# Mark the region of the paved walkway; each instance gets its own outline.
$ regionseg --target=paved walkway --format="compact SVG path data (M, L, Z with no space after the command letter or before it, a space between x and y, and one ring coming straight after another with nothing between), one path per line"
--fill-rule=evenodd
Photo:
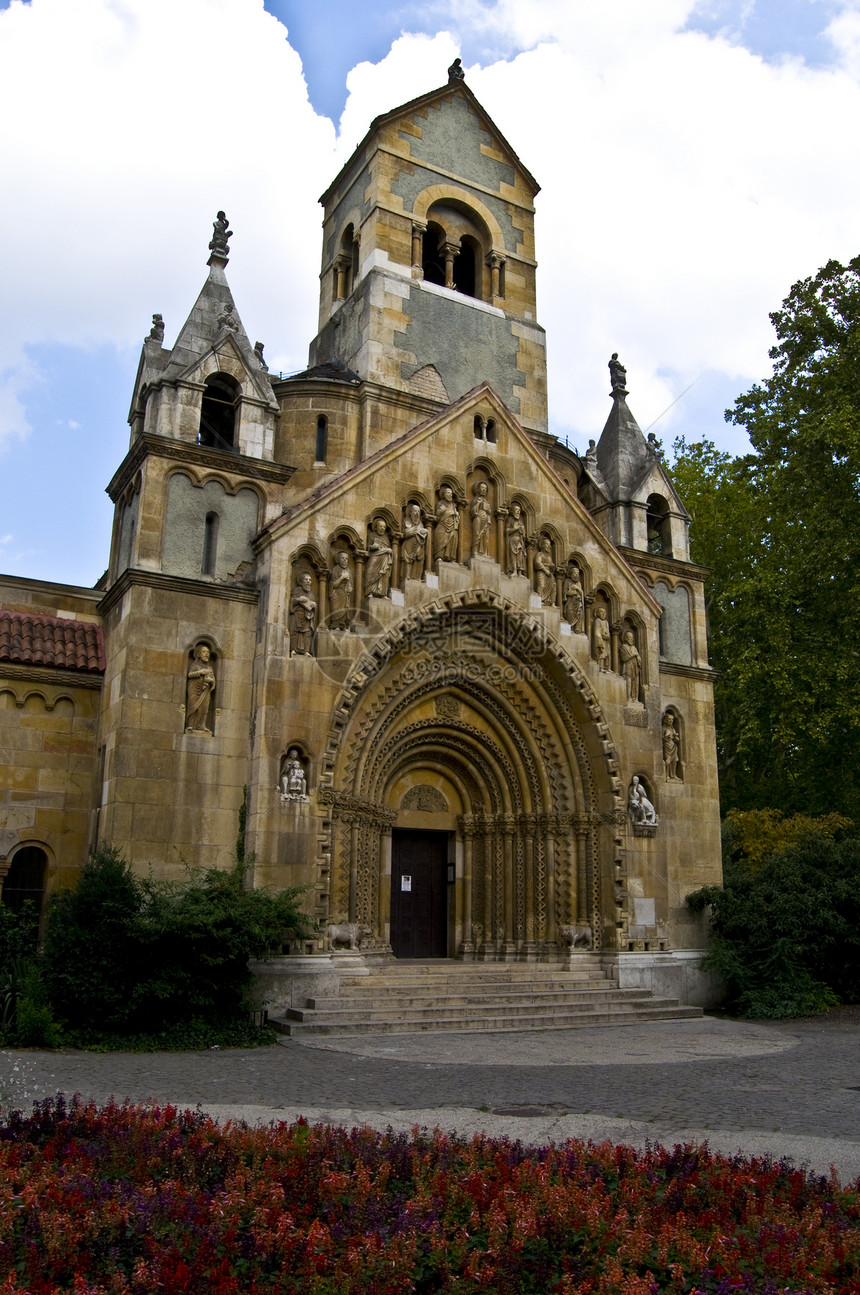
M743 1023L712 1018L524 1034L386 1035L301 1041L286 1038L276 1048L172 1054L19 1053L40 1096L60 1090L103 1101L111 1097L201 1107L219 1117L264 1120L297 1118L408 1129L417 1123L470 1133L483 1130L536 1143L576 1136L625 1142L708 1140L712 1147L731 1153L786 1155L823 1173L833 1164L844 1183L860 1176L860 1021L838 1014L830 1018L780 1023Z

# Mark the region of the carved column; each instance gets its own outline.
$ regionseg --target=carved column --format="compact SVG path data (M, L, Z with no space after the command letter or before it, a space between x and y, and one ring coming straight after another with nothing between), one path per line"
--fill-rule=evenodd
M495 840L489 819L484 816L483 823L484 849L484 943L485 949L493 944L494 938L494 922L493 913L495 882Z
M514 932L515 920L514 843L515 819L511 816L504 816L500 822L503 855L504 899L504 944L503 951L506 956L515 953L516 949Z
M614 672L620 673L619 658L619 645L621 632L623 627L620 621L611 624L610 628L611 632L611 667Z
M490 252L486 258L486 263L490 269L491 273L491 293L492 297L498 297L501 295L500 290L500 270L506 259L496 252Z
M401 533L392 530L392 537L391 541L392 549L392 568L389 588L401 589L400 570L400 549Z
M563 590L564 572L562 568L556 567L556 596L555 605L563 610L564 605Z
M537 544L537 538L531 537L526 540L527 560L527 576L533 592L534 592L534 560Z
M424 568L425 575L432 574L434 557L435 531L435 518L431 515L426 520L426 524L428 531L425 547Z
M472 936L472 865L473 841L476 829L473 817L469 814L460 817L460 827L463 843L463 866L461 883L462 889L462 935L461 950L463 954L474 953L474 944Z
M508 509L500 507L496 509L495 513L496 521L497 547L496 551L498 563L504 571L506 566L505 521L508 514Z
M344 299L346 295L346 281L348 272L351 267L351 258L341 252L336 258L334 263L336 271L336 300L339 301Z
M318 574L318 586L319 590L318 599L318 625L322 626L327 624L329 605L328 590L330 573L327 569L323 569Z
M445 268L445 286L450 289L454 289L453 263L460 250L459 243L445 242L442 246L441 250L444 256Z
M557 940L556 917L555 913L556 895L556 884L555 865L556 843L555 837L556 821L553 815L541 815L541 822L545 840L546 858L546 938L549 943L555 944Z
M353 817L349 821L350 840L349 877L349 922L356 922L356 918L358 899L358 873L360 824L358 819Z
M458 530L458 563L463 566L469 557L468 548L469 538L466 533L466 529L463 523L465 515L466 507L465 503L459 500L455 500L459 514L460 522Z
M378 897L378 934L387 945L390 941L391 872L392 860L392 825L388 823L382 827L380 842L380 881Z
M423 277L423 237L427 228L426 223L416 221L412 221L412 270L420 272L420 277Z
M576 905L577 923L582 924L587 923L589 919L588 872L587 856L588 822L583 816L575 816L573 820L576 848Z
M535 858L534 843L536 819L534 815L524 815L521 819L521 828L523 836L524 859L525 925L525 937L527 945L532 946L535 941L535 907L536 903L535 886Z
M365 623L364 590L364 582L365 564L368 556L365 550L357 550L355 556L355 586L354 595L356 612L355 623L360 624Z

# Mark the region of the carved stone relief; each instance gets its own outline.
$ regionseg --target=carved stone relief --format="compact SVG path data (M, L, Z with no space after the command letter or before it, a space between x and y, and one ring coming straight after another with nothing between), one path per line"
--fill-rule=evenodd
M460 716L462 707L459 699L451 694L439 694L434 699L434 704L437 715L450 720L457 720Z
M511 506L510 513L505 526L505 537L506 557L505 568L508 575L525 575L527 563L526 534L521 505L515 501Z
M535 590L544 606L554 605L556 588L555 573L551 542L548 536L540 536L538 544L538 549L534 559L534 570Z
M211 734L209 715L216 684L216 679L211 658L211 651L207 643L198 643L193 650L193 658L187 674L185 721L185 732Z
M350 565L349 554L344 550L340 550L335 556L329 583L330 601L330 610L329 625L332 630L349 630L353 613L352 597L354 586Z
M417 503L412 502L405 508L403 523L403 536L401 544L401 558L406 579L421 579L424 568L428 529L423 524L421 509Z
M485 556L489 554L489 539L492 523L492 509L488 498L489 488L486 482L478 481L473 488L473 500L470 508L471 530L471 556Z
M621 664L621 672L626 684L627 698L628 702L635 703L640 702L641 678L641 657L636 644L633 629L624 629L619 646L619 656Z
M317 604L313 594L313 578L309 572L304 572L299 578L290 600L289 619L289 627L291 655L313 655L313 638L316 625Z
M307 801L307 781L305 771L299 757L299 751L295 748L290 748L283 764L279 785L281 800L290 800Z
M637 828L657 829L659 821L654 805L646 794L646 790L639 777L634 775L631 782L628 793L628 813L634 829L634 834L637 834ZM653 835L653 831L645 834Z
M401 802L401 809L423 812L446 812L449 808L446 799L439 790L431 786L425 784L410 788L405 794Z
M594 616L592 621L591 644L591 651L592 657L598 664L601 671L609 671L611 662L611 632L605 607L599 603L594 607Z
M663 717L662 724L662 752L664 768L664 776L667 781L682 781L679 771L681 763L681 740L674 714L670 711L666 711Z
M386 524L383 518L378 517L372 522L365 576L365 591L369 597L388 597L393 559L392 547L388 537Z
M577 561L571 560L568 565L563 586L563 616L574 631L580 631L582 626L584 607L584 594L581 571Z
M435 551L435 557L445 561L457 562L458 558L459 527L460 523L459 510L453 496L452 487L443 484L439 492L439 499L436 510Z

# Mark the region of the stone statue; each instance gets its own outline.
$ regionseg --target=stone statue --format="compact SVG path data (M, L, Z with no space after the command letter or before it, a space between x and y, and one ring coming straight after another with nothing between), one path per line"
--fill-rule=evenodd
M473 488L474 497L470 507L471 529L471 556L486 556L489 551L489 535L492 522L492 511L488 498L488 486L486 482L480 481Z
M262 370L268 373L268 365L264 358L264 343L257 341L254 345L254 350Z
M307 799L307 786L305 774L298 757L298 752L297 748L291 748L284 764L280 782L282 799Z
M458 558L458 545L460 520L458 507L454 500L452 488L444 484L439 491L439 500L436 510L435 556L445 561L457 562Z
M599 665L601 671L608 671L610 667L611 645L611 634L605 607L598 603L594 610L591 639L592 649L592 657Z
M193 659L187 677L185 732L211 733L206 721L216 684L215 674L211 662L211 653L207 644L198 642L193 651Z
M344 550L340 550L335 556L330 582L330 628L334 630L348 630L350 625L350 615L352 610L351 599L354 587L349 562L349 554Z
M539 541L538 548L534 561L535 589L544 606L553 605L555 601L555 569L552 556L551 542L547 536L542 536Z
M312 595L313 580L311 575L306 572L301 575L291 598L289 614L289 628L291 643L291 655L311 655L313 642L317 605Z
M584 594L579 565L574 561L570 561L563 585L563 614L564 618L574 630L579 629L584 606Z
M377 516L372 523L372 534L368 549L369 554L366 566L365 589L368 596L383 597L388 596L393 557L393 551L387 535L386 523L383 518Z
M164 339L165 327L162 315L159 313L152 314L152 326L148 337L161 345Z
M612 395L627 395L626 380L626 368L622 365L618 359L618 353L613 353L608 365L610 370Z
M401 545L401 555L407 579L420 579L423 571L428 530L423 524L421 510L417 503L412 502L406 507L403 525L403 537Z
M635 702L639 701L641 674L641 657L635 643L634 634L630 629L623 632L619 650L619 655L622 667L621 673L626 683L628 701Z
M599 473L597 458L596 444L595 440L591 437L585 456L585 460L586 468L592 476Z
M647 438L647 447L650 453L657 459L662 459L662 447L655 433L649 431Z
M460 81L464 81L465 75L461 65L461 60L458 56L453 62L448 69L448 80L449 84Z
M506 570L509 575L525 575L527 564L527 555L525 533L525 525L522 518L522 508L520 504L515 502L511 506L510 514L506 523L505 531L506 551Z
M232 237L232 233L229 229L229 223L224 212L220 210L213 225L213 236L209 246L210 252L214 255L228 257L228 240Z
M677 772L680 755L680 735L675 725L675 718L671 711L664 714L662 729L662 747L665 779L671 781L680 780Z
M217 323L219 327L234 332L238 330L239 325L238 321L233 313L233 305L228 301L217 316Z
M648 798L638 776L633 776L628 795L628 811L633 825L654 826L658 825L658 818L654 806Z

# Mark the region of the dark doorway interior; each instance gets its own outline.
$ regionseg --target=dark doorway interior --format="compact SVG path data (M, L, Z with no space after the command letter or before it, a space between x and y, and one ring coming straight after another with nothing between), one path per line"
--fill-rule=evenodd
M447 957L447 920L448 898L447 873L448 834L443 832L395 829L392 835L391 945L394 955L401 958Z

